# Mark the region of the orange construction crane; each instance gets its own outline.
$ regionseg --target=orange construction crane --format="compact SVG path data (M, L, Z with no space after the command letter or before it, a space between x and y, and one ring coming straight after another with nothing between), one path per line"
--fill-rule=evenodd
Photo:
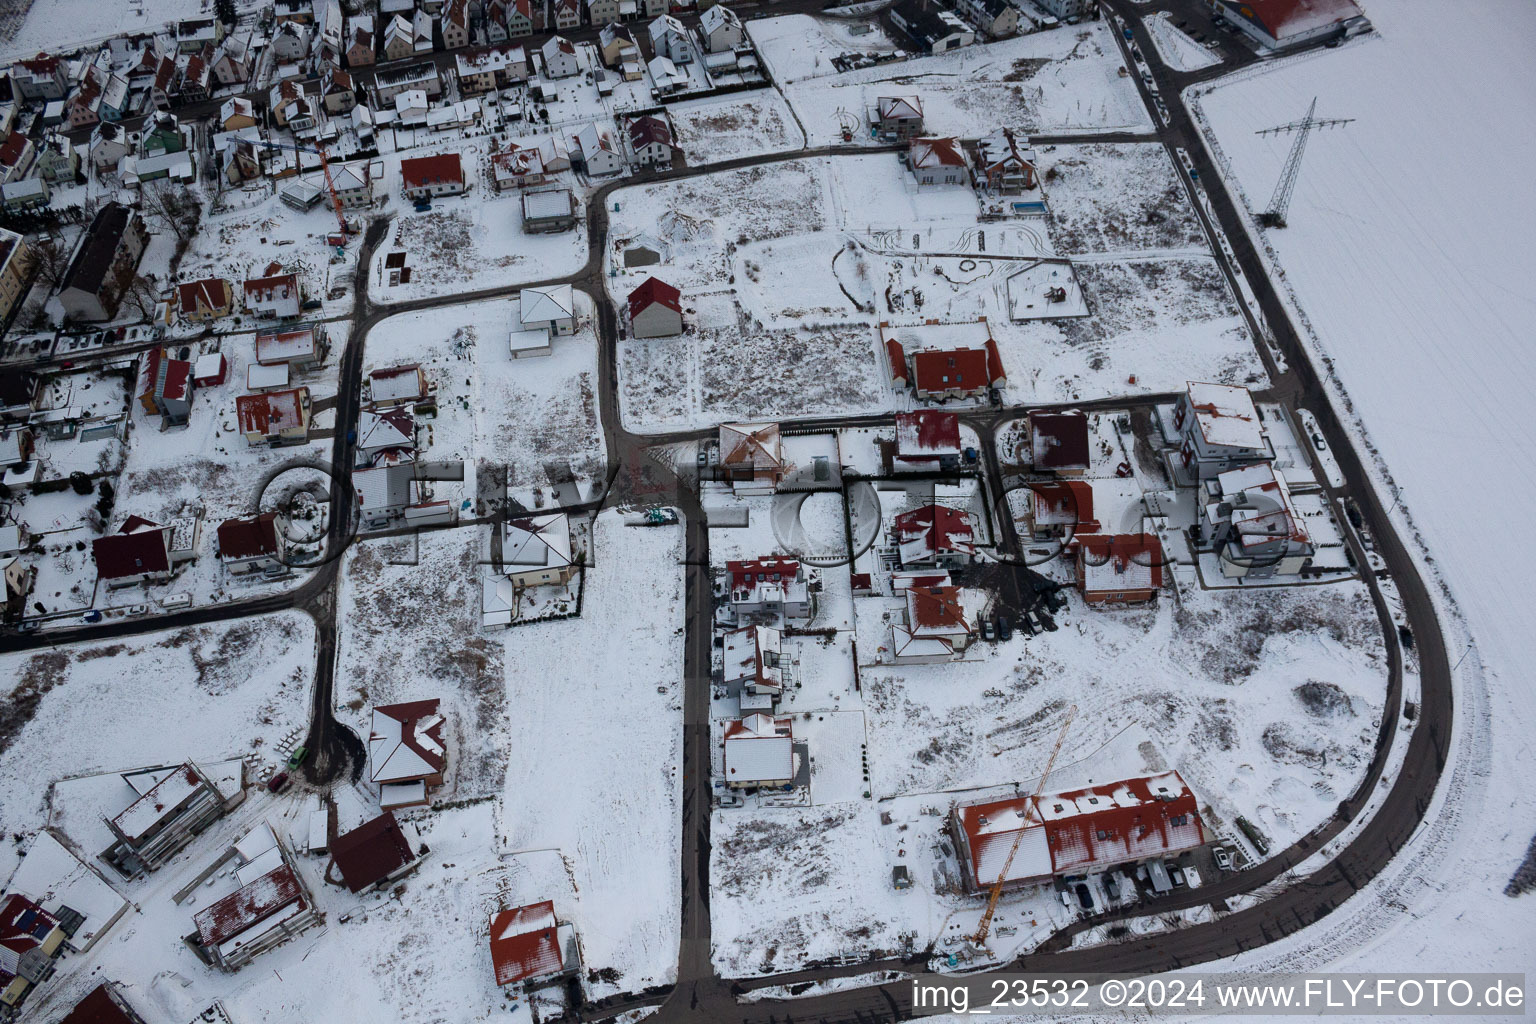
M984 947L1005 884L1009 876L1009 871L1030 824L1028 816L1035 808L1060 752L1069 729L1078 711L1078 706L1074 704L1067 709L1066 717L1034 793L1027 803L1024 821L1018 828L1013 842L997 880L991 888L986 909L977 931L972 940L975 946Z
M322 170L331 202L342 234L350 234L354 231L345 218L343 205L335 188L329 167L327 154L323 146L313 148L261 139L257 139L237 136L236 141L256 146L285 149L301 153L309 153L319 156Z

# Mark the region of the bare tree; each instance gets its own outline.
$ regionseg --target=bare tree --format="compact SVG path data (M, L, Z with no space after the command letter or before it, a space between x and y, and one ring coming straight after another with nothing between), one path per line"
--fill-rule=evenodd
M135 276L124 293L123 300L133 306L146 321L154 316L159 301L158 289L152 277L140 274Z
M179 249L185 246L197 232L202 218L202 206L200 198L186 186L162 180L144 188L140 201L148 215L177 238Z
M69 251L52 235L40 239L31 246L31 251L37 267L38 279L52 289L61 282L67 269L70 257Z

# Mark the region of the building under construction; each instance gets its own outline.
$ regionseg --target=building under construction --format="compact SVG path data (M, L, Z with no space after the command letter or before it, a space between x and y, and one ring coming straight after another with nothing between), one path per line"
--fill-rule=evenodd
M1176 771L1062 792L959 805L952 810L950 826L967 891L978 893L991 889L1001 881L1008 888L1044 882L1061 875L1084 875L1155 858L1159 859L1202 846L1208 841L1198 810L1197 799Z

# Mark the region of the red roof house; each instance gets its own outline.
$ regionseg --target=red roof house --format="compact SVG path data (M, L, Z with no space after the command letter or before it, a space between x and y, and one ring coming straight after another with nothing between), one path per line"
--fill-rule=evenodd
M974 532L966 513L938 504L929 504L896 516L894 532L903 565L967 565L975 557Z
M465 181L460 156L457 152L424 157L403 159L401 163L402 195L413 199L462 193L465 189Z
M1090 457L1088 423L1086 415L1077 411L1061 412L1031 412L1027 418L1031 462L1035 471L1050 471L1060 475L1079 476L1089 468Z
M68 1015L61 1019L58 1024L144 1024L143 1020L129 1005L113 983L101 983L77 1003Z
M987 389L1005 382L1006 377L995 341L988 339L982 348L933 349L917 352L912 358L915 392L918 398L965 398L983 395Z
M332 841L329 847L332 858L350 891L355 893L397 879L415 868L420 861L414 846L391 811L387 811Z
M255 563L275 563L280 561L283 550L283 538L276 526L276 512L266 512L254 517L243 519L229 519L220 524L217 531L219 554L222 561L255 567Z
M221 278L206 278L180 284L177 290L180 313L184 319L198 321L217 319L227 315L232 311L233 291L229 281Z
M1162 586L1164 557L1159 538L1151 533L1081 536L1077 540L1077 565L1078 589L1088 604L1145 604L1155 599Z
M446 763L446 749L443 735L445 719L439 712L440 701L434 698L374 707L369 738L370 780L380 785L382 807L389 808L421 805L427 802L427 791L442 784Z
M561 926L556 918L552 901L545 901L534 905L513 909L503 909L492 915L490 923L490 948L496 983L501 986L517 982L532 983L547 980L575 970L577 965L567 960L560 935Z
M0 904L0 992L6 995L9 1008L13 1008L29 987L43 979L51 958L57 955L65 937L59 921L37 904L19 893L11 893Z
M628 304L632 335L637 338L650 338L677 335L683 331L682 309L680 302L680 290L654 277L650 277L628 295Z
M961 434L958 414L939 410L925 409L912 412L903 412L896 415L896 440L895 459L912 468L947 468L957 463L961 454Z
M203 909L193 917L199 944L215 963L226 969L235 969L283 939L299 932L318 919L309 895L291 866L286 862Z
M1088 534L1097 532L1100 526L1095 517L1094 494L1091 483L1076 480L1040 482L1031 484L1031 529L1038 533L1063 533Z
M161 525L135 515L127 517L118 532L93 540L93 553L97 566L99 579L125 583L169 575L172 565L170 554L171 527Z

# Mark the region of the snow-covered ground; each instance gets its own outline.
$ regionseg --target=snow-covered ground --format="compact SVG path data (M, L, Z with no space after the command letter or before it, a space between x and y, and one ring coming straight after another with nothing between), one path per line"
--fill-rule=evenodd
M1141 251L1210 252L1204 233L1165 148L1159 144L1093 144L1043 146L1037 153L1040 175L1048 211L1046 223L1050 241L1058 254L1075 256L1083 253Z
M1012 38L984 46L966 47L946 54L891 62L838 74L830 58L846 51L877 52L883 48L878 37L843 38L842 28L828 29L806 14L749 22L749 31L801 121L811 147L838 143L847 115L860 125L855 137L867 134L866 110L882 95L917 95L922 103L928 133L975 138L1004 126L1029 133L1076 131L1148 130L1153 127L1131 80L1118 75L1121 59L1106 22L1097 22Z
M1525 582L1536 570L1530 546L1507 539L1520 511L1536 503L1536 456L1522 443L1531 409L1529 382L1536 370L1529 341L1531 237L1536 234L1536 207L1524 171L1536 157L1529 116L1536 94L1525 43L1536 29L1532 8L1483 1L1461 5L1449 19L1439 4L1416 1L1371 8L1375 34L1343 47L1273 64L1210 91L1199 103L1250 211L1266 204L1292 139L1256 136L1257 129L1300 118L1315 95L1318 115L1357 119L1310 139L1285 229L1263 233L1310 334L1378 463L1379 492L1448 590L1439 594L1459 698L1452 760L1430 823L1376 885L1316 928L1243 960L1247 966L1371 970L1430 959L1441 969L1508 969L1530 962L1532 931L1513 895L1530 884L1536 816L1529 737L1536 715L1526 678L1536 654ZM1421 161L1426 127L1433 126L1433 161Z
M1159 54L1167 65L1182 71L1194 71L1218 63L1221 59L1213 51L1192 38L1173 24L1170 12L1160 11L1147 18L1144 23L1153 39Z
M283 613L153 634L122 641L2 656L7 714L0 722L0 787L8 795L0 804L0 831L9 836L31 833L50 821L66 829L97 830L100 822L71 821L62 807L50 807L50 783L63 777L152 765L253 756L264 762L286 757L288 751L274 749L283 734L307 721L314 659L314 627L306 614ZM8 877L19 849L10 843L0 845L0 877Z
M699 166L725 160L800 149L806 142L787 103L775 89L765 89L734 94L727 97L685 101L667 107L677 145L681 148L689 166Z
M0 58L31 57L41 50L57 51L78 43L94 41L115 35L149 33L177 20L211 14L214 6L207 0L125 0L121 3L104 4L93 0L31 0L9 5L5 14L0 15Z
M364 368L373 369L411 362L422 364L438 389L438 414L426 423L427 457L436 460L466 460L462 498L475 499L479 483L500 495L497 482L476 480L479 466L505 467L508 492L530 508L546 499L553 485L573 480L584 493L605 468L605 452L596 403L597 352L589 299L579 292L576 296L582 327L576 334L554 338L549 356L513 358L508 345L509 334L518 327L519 299L500 299L396 315L379 323L369 334Z

